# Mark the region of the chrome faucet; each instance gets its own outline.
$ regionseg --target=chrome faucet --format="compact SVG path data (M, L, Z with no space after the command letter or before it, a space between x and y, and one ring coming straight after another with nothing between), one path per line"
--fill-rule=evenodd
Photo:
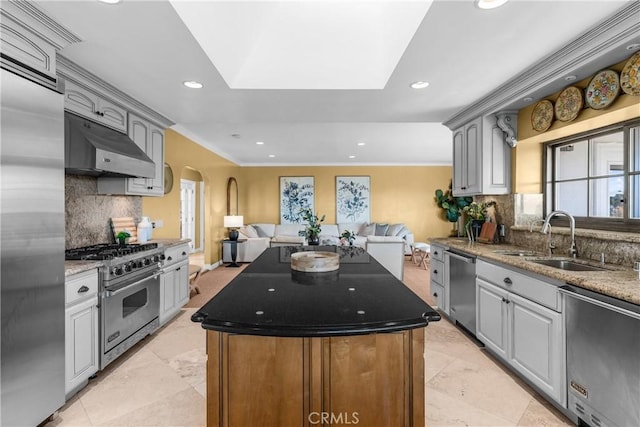
M551 226L550 221L554 216L561 215L565 216L570 220L570 225L571 245L569 251L569 255L575 259L577 256L577 250L575 240L575 219L569 212L557 210L552 212L548 214L544 221L541 231L543 234L547 234L550 230Z

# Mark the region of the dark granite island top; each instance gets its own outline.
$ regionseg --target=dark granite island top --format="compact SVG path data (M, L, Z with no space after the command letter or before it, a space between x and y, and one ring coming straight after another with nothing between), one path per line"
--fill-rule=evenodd
M212 299L192 316L193 322L201 322L203 328L221 332L252 335L290 337L317 337L342 336L401 331L428 326L428 321L440 321L440 315L382 266L362 248L335 246L279 247L268 249ZM291 270L291 253L311 250L335 252L340 253L340 267L338 271L321 273L303 273Z

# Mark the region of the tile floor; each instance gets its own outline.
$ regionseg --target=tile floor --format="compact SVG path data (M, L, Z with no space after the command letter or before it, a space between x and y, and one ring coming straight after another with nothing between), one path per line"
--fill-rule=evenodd
M173 426L196 427L205 425L205 333L198 325L191 322L190 317L198 308L186 307L174 319L154 334L141 342L105 369L61 409L57 418L45 425L46 427L87 426ZM426 426L571 426L571 422L448 321L433 322L425 329L426 345L425 359L426 403ZM423 298L428 299L428 271L407 261L405 267L405 283ZM228 277L230 273L221 267L219 272Z

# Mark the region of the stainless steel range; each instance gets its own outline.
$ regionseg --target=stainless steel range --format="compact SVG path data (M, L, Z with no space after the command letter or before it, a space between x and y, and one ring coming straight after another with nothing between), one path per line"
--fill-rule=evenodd
M164 258L163 250L154 243L147 244L131 244L123 246L111 244L104 244L67 250L64 257L68 260L82 260L101 261L103 265L100 270L100 365L101 370L142 339L159 328L160 272L161 262Z

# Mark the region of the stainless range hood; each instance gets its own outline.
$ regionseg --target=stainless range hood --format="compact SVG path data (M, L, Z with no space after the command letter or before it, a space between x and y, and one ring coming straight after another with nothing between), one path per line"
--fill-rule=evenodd
M119 132L65 111L65 172L73 174L99 176L155 178L155 164L134 141L125 134Z

